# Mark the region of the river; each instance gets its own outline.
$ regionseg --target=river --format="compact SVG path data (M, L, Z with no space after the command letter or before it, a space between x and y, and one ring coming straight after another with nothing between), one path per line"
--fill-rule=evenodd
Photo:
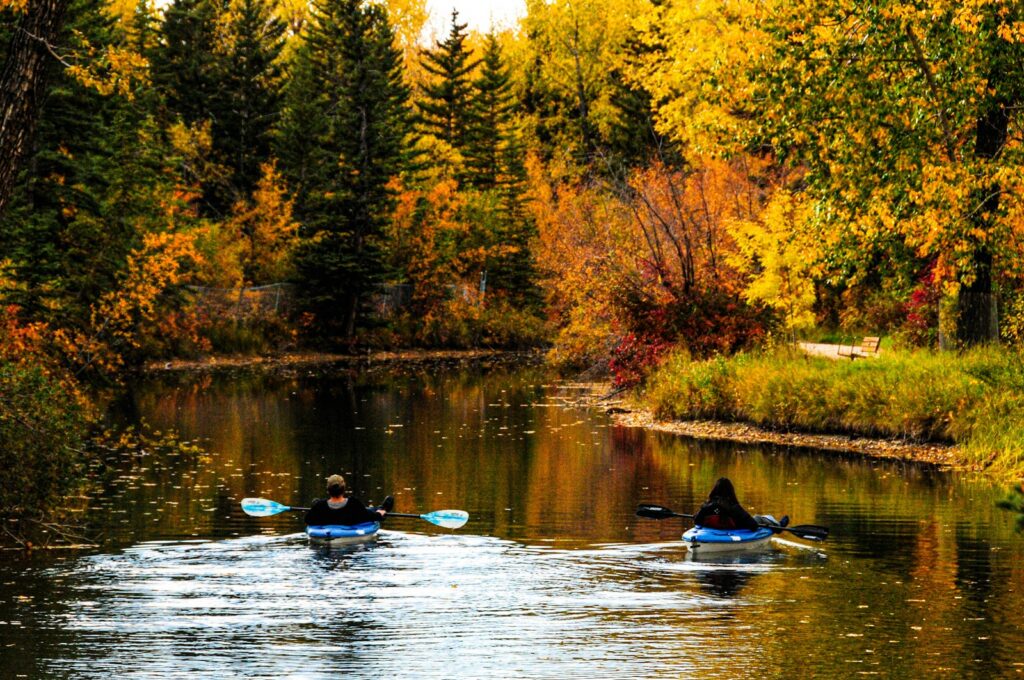
M106 477L88 518L103 547L89 551L0 556L0 678L123 678L534 677L541 678L646 677L1009 677L1024 673L1024 543L1010 515L994 507L1004 490L983 477L811 451L700 442L613 425L600 411L573 406L574 389L549 381L540 368L402 368L366 371L302 371L279 375L181 375L150 379L136 386L112 416L197 442L204 452L127 457ZM691 513L719 476L731 477L746 508L832 528L824 543L777 539L765 554L712 561L690 560L679 542L683 520L640 520L633 513L638 502L658 502ZM295 512L257 520L240 512L240 499L258 495L296 506L309 503L333 472L343 472L357 496L376 503L392 492L402 513L458 507L471 513L469 524L454 533L419 520L392 518L374 544L339 550L309 547Z

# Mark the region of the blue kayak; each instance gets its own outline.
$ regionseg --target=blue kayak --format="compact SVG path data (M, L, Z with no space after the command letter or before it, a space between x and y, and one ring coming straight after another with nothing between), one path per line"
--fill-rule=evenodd
M375 539L381 525L376 522L368 522L352 526L336 525L312 525L306 527L306 533L311 542L322 543L337 545L363 542Z
M705 554L710 553L756 550L763 548L769 544L773 531L765 527L761 527L755 530L743 529L714 529L700 526L696 526L683 533L682 540L692 552Z

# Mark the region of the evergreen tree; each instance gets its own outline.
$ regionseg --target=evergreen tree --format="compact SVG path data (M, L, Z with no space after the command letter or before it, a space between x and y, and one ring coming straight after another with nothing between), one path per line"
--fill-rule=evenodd
M212 108L211 102L218 96L217 59L215 55L217 21L223 10L219 0L173 0L165 9L162 30L162 40L151 56L152 79L172 115L178 115L188 126L209 119Z
M60 328L87 326L91 305L114 286L131 249L138 244L140 232L166 220L163 207L154 203L154 187L174 183L164 170L167 153L147 105L155 100L141 90L130 100L120 95L102 95L72 78L60 63L54 61L34 148L16 184L10 211L0 223L0 232L8 264L7 274L20 285L0 293L5 301L20 305L28 318L47 321ZM125 44L126 39L100 4L81 0L71 3L62 45L80 35L94 48Z
M297 53L296 74L305 81L301 86L306 93L308 117L301 119L292 110L287 117L286 139L306 136L315 142L305 159L289 156L288 176L302 178L296 214L302 222L302 240L297 257L297 273L303 298L324 329L351 338L356 326L359 303L371 284L382 275L383 265L379 240L393 197L388 185L405 163L405 136L408 130L408 91L403 82L401 52L395 48L393 32L383 6L358 0L318 0L306 46ZM296 104L297 89L290 93L290 101Z
M188 126L210 121L213 155L210 160L226 170L199 179L203 182L202 214L222 218L236 202L249 196L259 180L261 164L269 160L272 129L280 116L281 94L281 70L279 59L284 43L285 24L275 16L270 0L174 0L166 10L162 41L153 54L153 79L163 97L171 117L177 116Z
M609 82L611 109L615 111L605 141L606 167L614 176L632 168L645 166L656 160L678 166L683 162L676 146L656 130L654 118L654 101L650 92L641 84L629 81L621 68L617 67L610 73ZM626 40L622 48L625 63L641 63L661 51L661 30L657 27L651 27L643 39L634 31ZM662 6L665 0L650 0L654 6Z
M515 106L509 70L503 60L501 48L493 32L486 37L485 51L479 74L473 85L473 98L471 104L471 123L465 151L467 178L472 185L482 189L496 188L505 176L505 152L516 143L512 117Z
M281 97L281 71L279 57L284 44L285 23L274 16L272 4L267 0L239 0L232 13L228 44L220 57L217 72L220 92L213 102L213 142L232 174L230 186L235 201L247 198L260 180L260 166L270 158L271 132L280 115Z
M327 126L328 120L321 115L328 108L328 99L322 88L323 74L314 61L313 46L307 37L297 48L288 68L281 119L276 129L275 154L280 161L281 170L296 200L296 216L302 224L313 217L306 213L314 204L309 195L313 183L315 166L314 159L319 153L328 136Z
M465 43L467 24L458 24L458 12L453 10L449 35L445 40L436 42L435 48L424 52L421 62L422 69L434 76L434 81L421 85L421 96L417 104L419 111L419 126L422 131L446 142L461 153L467 145L472 122L474 89L471 75L479 62L471 59L471 54Z

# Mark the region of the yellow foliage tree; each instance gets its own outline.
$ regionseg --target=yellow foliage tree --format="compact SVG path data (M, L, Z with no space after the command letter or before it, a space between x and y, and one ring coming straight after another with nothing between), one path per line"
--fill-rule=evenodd
M287 197L283 179L272 161L261 166L262 175L251 201L241 201L236 204L226 226L228 233L232 234L242 246L240 254L244 283L257 285L285 280L291 272L293 252L297 242L298 224L293 217L293 201Z
M736 269L749 277L749 282L743 294L749 302L764 304L781 312L784 317L787 329L794 334L798 329L812 327L815 322L813 306L816 301L814 279L820 273L816 264L820 260L816 239L805 237L806 231L800 227L808 223L810 206L784 189L774 192L758 219L735 222L731 230L737 247L729 256L729 261Z
M649 50L632 74L654 93L662 132L682 142L689 153L727 154L750 148L770 149L794 166L806 168L805 189L815 203L816 229L827 236L833 260L844 265L835 273L853 285L900 249L909 254L918 270L933 262L936 279L961 297L959 335L966 343L991 339L992 289L998 276L1019 276L1023 208L1019 190L1024 183L1024 160L1017 118L1024 96L1019 84L1024 76L1024 6L995 0L962 3L943 0L926 3L892 0L790 2L782 0L711 0L651 5L640 21Z
M621 57L619 50L632 31L632 21L648 3L644 0L527 0L527 15L522 24L522 32L528 39L524 49L510 49L511 62L518 65L522 73L534 73L532 87L554 100L562 102L572 112L560 121L546 121L537 117L542 113L534 113L534 125L560 129L564 123L566 137L559 141L586 155L594 153L600 135L607 133L617 116L617 111L610 101L615 89L611 85L611 74L620 65Z

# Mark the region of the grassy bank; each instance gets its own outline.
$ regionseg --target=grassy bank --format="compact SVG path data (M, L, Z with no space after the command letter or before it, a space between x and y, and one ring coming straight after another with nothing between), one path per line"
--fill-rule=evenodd
M888 352L879 358L852 362L810 357L791 349L695 362L680 353L670 358L651 377L640 399L661 418L682 420L701 419L748 422L772 429L901 438L917 441L956 442L965 465L988 467L997 473L1018 478L1024 477L1024 360L1019 353L997 348L985 348L962 354L923 352Z

